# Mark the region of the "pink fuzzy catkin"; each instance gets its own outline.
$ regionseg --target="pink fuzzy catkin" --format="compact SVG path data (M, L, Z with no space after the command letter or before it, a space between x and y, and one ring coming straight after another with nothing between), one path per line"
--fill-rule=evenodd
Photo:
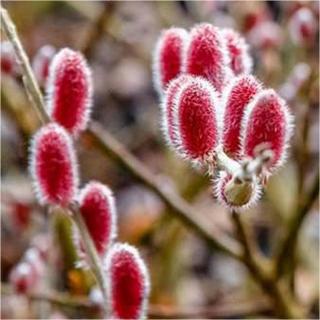
M261 89L261 84L251 75L244 75L233 79L224 92L224 108L223 123L222 140L224 151L231 157L235 159L241 159L241 145L240 141L241 123L245 111L249 103Z
M269 165L269 171L276 168L283 164L286 158L286 152L288 147L288 143L292 133L293 123L293 119L284 100L279 97L273 89L265 89L255 96L246 109L244 117L242 121L242 132L241 137L242 143L242 151L244 156L250 158L254 158L259 145L266 144L273 153L272 160Z
M105 267L106 267L108 288L109 292L109 310L111 310L111 317L118 319L141 319L145 318L146 312L147 301L149 294L150 288L148 271L138 252L134 247L127 244L118 243L111 248L107 255Z
M59 124L51 123L39 129L35 135L31 144L30 163L30 169L38 201L42 204L49 204L66 206L74 200L76 195L78 184L78 171L75 152L71 138L67 132Z
M54 57L49 68L49 76L47 84L47 101L49 114L52 120L58 123L74 136L78 135L80 131L85 129L88 121L92 105L92 84L91 73L86 61L81 53L66 48L60 50Z
M92 181L87 184L80 192L78 199L80 212L87 227L89 234L90 234L99 255L103 256L111 244L116 235L116 213L114 197L111 190L106 186L98 182Z
M162 126L163 132L166 138L167 143L171 146L176 146L177 142L176 131L174 125L174 121L173 117L174 113L174 107L175 99L178 94L179 90L181 90L182 86L188 82L192 81L193 77L192 76L183 74L170 82L168 87L165 92L165 95L163 95L161 106L162 118Z
M186 53L185 69L186 73L203 77L210 81L218 92L222 92L223 89L230 77L229 58L226 42L221 33L221 30L207 23L203 23L195 26L191 29L189 44Z
M208 81L198 77L196 77L182 86L175 98L173 114L174 124L173 126L176 131L177 142L176 149L184 158L197 162L201 162L209 155L213 152L219 141L219 134L217 110L220 103L216 92Z
M179 75L182 71L184 55L188 41L188 32L181 28L170 28L162 32L157 42L154 55L153 70L154 83L159 93L163 93L170 81Z
M231 69L235 75L246 74L250 74L252 70L252 59L249 53L249 49L247 44L244 38L240 34L235 31L231 29L222 29L222 35L225 39L227 44L227 50L229 55L230 65Z

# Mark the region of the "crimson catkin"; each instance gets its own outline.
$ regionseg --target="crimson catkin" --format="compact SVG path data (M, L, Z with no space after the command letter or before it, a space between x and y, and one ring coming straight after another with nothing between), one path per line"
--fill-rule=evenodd
M33 139L31 144L30 161L30 170L34 186L38 200L41 204L54 204L66 206L74 200L76 195L78 184L78 170L75 152L71 138L64 128L55 123L51 123L38 130Z
M127 244L122 244L118 243L111 248L107 255L105 267L106 267L108 288L109 290L109 308L111 311L111 316L118 319L141 319L145 318L146 312L147 301L150 289L149 278L147 269L138 252L135 248Z
M286 155L286 151L288 147L288 142L291 136L293 127L293 119L284 100L279 97L273 89L266 89L259 92L246 109L244 117L242 121L242 131L241 135L243 156L251 158L255 157L258 145L266 144L273 153L272 160L269 165L269 170L277 168L285 161Z
M171 29L164 30L161 34L156 45L155 50L153 57L154 58L153 65L153 71L154 83L159 93L163 93L165 90L169 82L176 77L182 72L184 55L188 41L188 32L181 28L169 28Z
M92 105L92 85L91 72L84 57L79 53L67 48L63 48L54 57L49 68L49 76L46 87L47 91L47 101L49 114L52 120L58 123L73 135L77 135L81 131L85 129L88 121Z
M190 74L203 77L210 81L218 92L221 92L229 79L231 70L229 68L229 57L226 42L221 33L220 29L211 25L211 24L204 23L195 26L191 29L189 44L186 52L185 71Z
M79 209L85 223L97 250L100 256L104 255L106 251L110 246L116 235L116 224L117 220L114 197L111 190L106 186L98 182L92 181L87 184L80 192L78 199Z

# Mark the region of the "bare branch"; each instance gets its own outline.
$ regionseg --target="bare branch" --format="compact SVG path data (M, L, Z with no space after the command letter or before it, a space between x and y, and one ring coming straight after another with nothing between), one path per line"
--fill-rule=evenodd
M310 191L302 203L299 204L296 214L292 218L289 223L288 229L279 247L276 260L276 280L283 275L285 269L285 265L287 261L288 253L292 253L295 249L297 241L298 234L304 219L310 210L313 204L317 198L319 194L319 171L318 171Z

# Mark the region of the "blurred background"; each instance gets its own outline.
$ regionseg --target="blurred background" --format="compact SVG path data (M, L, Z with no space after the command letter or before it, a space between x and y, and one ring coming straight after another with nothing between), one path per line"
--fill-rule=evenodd
M267 257L273 253L299 201L308 191L318 169L319 139L319 1L169 1L154 2L124 1L105 2L101 1L2 1L3 5L9 12L32 62L43 46L50 45L52 50L68 47L82 51L86 56L92 69L94 84L94 107L92 116L120 141L170 188L176 189L194 208L194 215L211 229L234 236L229 213L214 200L209 178L178 158L165 144L160 130L159 99L153 87L152 76L152 55L156 41L162 29L174 26L189 28L199 22L209 22L217 26L234 28L245 36L254 60L254 74L267 86L275 89L286 99L297 121L288 162L269 182L264 195L258 206L247 212L245 218L251 226L260 249ZM29 137L41 125L26 96L18 70L8 69L6 45L2 42L1 51L1 160L2 164L1 215L1 278L2 283L1 318L53 318L99 318L99 299L90 272L74 267L77 256L70 237L71 229L69 221L61 215L54 219L36 203L27 169ZM150 302L150 316L164 318L167 312L177 318L200 318L273 317L272 311L260 290L242 265L221 253L209 250L205 243L190 231L172 215L161 200L145 186L137 181L123 168L107 157L83 134L77 143L82 183L95 179L108 185L114 190L119 217L119 240L138 246L150 270L152 287ZM318 319L319 271L319 210L316 202L304 220L299 233L295 258L294 289L301 302L310 307L312 316ZM51 301L38 296L28 297L13 294L7 277L27 249L36 242L49 246L50 262L37 292L53 290L78 300ZM300 22L297 12L307 8L309 20ZM89 305L77 305L79 299L84 299ZM6 40L2 33L1 41Z

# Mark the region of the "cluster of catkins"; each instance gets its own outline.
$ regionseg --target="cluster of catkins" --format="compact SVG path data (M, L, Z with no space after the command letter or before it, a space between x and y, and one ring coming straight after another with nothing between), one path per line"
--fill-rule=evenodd
M266 180L285 161L288 142L292 132L293 120L285 101L273 90L265 87L251 73L253 64L245 39L232 29L221 29L206 23L193 26L189 32L181 28L173 28L163 31L157 43L154 55L154 78L155 86L161 98L162 128L167 142L181 157L190 161L194 164L207 167L214 177L213 182L215 195L221 203L230 208L239 209L246 208L256 202L261 193L261 189Z
M92 82L90 70L83 56L78 52L66 48L59 51L53 58L49 66L48 77L45 82L46 92L46 107L51 121L38 130L32 140L30 151L30 169L38 201L44 205L59 206L67 209L76 203L93 241L103 267L108 291L108 302L111 317L125 319L139 319L144 318L149 290L149 282L147 269L136 248L127 244L114 243L117 232L117 216L114 198L112 192L107 186L95 181L90 182L79 191L79 171L76 154L73 142L86 127L89 119L92 102ZM75 239L81 257L85 257L82 240L78 235ZM45 70L40 64L39 70Z

